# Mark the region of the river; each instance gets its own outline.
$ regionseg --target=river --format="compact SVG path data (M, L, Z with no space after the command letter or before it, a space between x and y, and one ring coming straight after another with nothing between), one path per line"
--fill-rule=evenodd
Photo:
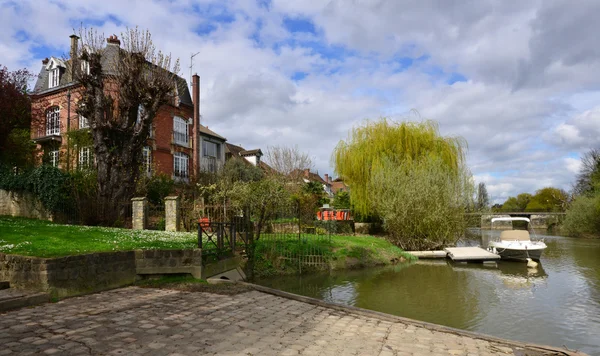
M548 246L543 255L537 269L528 269L525 263L505 261L481 264L454 264L445 260L423 260L416 263L398 265L390 267L348 271L336 271L324 274L279 277L256 281L256 283L282 290L331 302L345 304L509 339L581 350L591 355L600 355L600 240L578 239L559 236L541 235L538 231L538 237L543 238ZM500 232L472 230L477 238L461 242L466 245L478 245Z

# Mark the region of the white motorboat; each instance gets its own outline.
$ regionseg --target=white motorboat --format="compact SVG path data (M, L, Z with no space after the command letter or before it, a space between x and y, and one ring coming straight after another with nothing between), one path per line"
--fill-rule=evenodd
M498 240L490 241L488 246L488 250L501 256L501 259L525 261L529 258L533 260L540 260L543 250L547 248L546 244L540 240L532 241L528 230L518 230L514 229L502 231ZM510 221L511 223L515 221L525 221L529 230L530 219L523 217L501 217L499 218L492 218L491 222L493 230L494 222L505 221ZM533 231L535 236L535 231Z

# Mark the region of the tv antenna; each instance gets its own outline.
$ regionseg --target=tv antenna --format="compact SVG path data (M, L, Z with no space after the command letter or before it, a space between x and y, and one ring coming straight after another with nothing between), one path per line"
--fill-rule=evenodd
M193 66L193 61L194 57L200 53L201 52L197 52L197 53L191 55L190 58L190 67L189 65L190 71L190 79L189 77L190 82L190 86L193 90L192 74Z

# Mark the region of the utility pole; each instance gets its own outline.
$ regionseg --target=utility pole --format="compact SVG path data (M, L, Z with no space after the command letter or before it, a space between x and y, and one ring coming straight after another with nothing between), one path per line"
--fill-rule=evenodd
M193 85L192 80L193 62L193 58L201 52L197 52L197 53L191 55L190 58L190 64L189 69L190 67L190 72L189 79L190 87L191 89Z

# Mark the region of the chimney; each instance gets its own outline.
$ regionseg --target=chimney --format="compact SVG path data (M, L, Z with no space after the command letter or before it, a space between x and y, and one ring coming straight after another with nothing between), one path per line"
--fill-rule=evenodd
M326 183L329 183L329 178L328 174L324 174L324 179Z
M114 34L107 38L107 44L111 44L115 45L120 46L120 41L117 36Z
M199 93L200 85L200 78L196 73L192 77L192 89L193 111L193 126L192 124L193 142L196 144L193 148L193 162L192 166L195 175L199 170L199 162L200 154L199 150L201 149L199 131L200 133L200 91Z
M79 37L74 34L70 36L71 41L70 52L70 59L71 59L69 71L70 71L70 81L74 81L76 77L75 72L78 68L78 41Z
M304 172L304 176L305 178L309 178L310 169L305 169Z
M44 65L48 64L49 60L50 59L46 57L46 58L42 60L42 64Z

